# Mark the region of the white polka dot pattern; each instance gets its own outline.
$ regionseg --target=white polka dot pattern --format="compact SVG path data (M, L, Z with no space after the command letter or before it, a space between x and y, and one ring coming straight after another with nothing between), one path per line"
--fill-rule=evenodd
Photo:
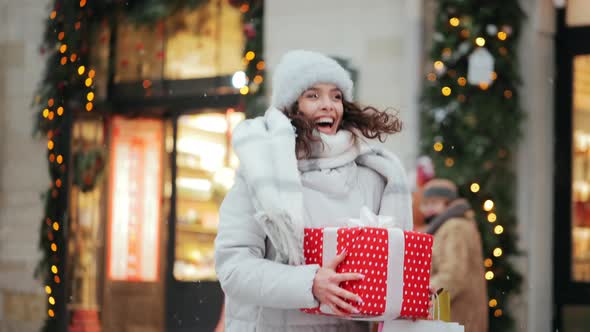
M409 318L424 318L428 316L429 287L430 279L431 258L433 239L431 235L414 232L404 232L405 244L404 267L403 302L400 317Z
M388 264L388 229L365 227L344 227L337 230L337 253L347 250L347 257L337 268L337 273L346 273L350 272L361 273L365 275L365 280L341 283L341 287L358 295L363 299L364 305L352 304L359 309L361 315L373 317L383 315L386 311ZM425 234L413 232L404 232L405 244L404 252L399 253L404 256L403 285L399 285L403 290L403 300L400 317L409 318L425 318L428 314L428 305L430 272L432 245L432 236ZM305 228L304 251L306 264L317 264L322 265L324 229L319 228ZM322 314L318 308L301 309L307 313Z

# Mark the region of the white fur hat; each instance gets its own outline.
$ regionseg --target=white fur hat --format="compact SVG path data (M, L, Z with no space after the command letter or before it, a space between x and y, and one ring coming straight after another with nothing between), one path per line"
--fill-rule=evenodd
M306 89L317 83L331 83L336 85L342 92L345 100L352 101L353 89L353 83L348 72L334 60L320 53L302 50L294 50L286 53L282 58L274 72L272 84L272 106L282 110L292 105Z

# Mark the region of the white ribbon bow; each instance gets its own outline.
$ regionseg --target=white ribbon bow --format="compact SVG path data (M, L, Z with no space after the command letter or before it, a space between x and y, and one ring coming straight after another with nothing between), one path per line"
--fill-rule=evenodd
M387 216L377 215L370 210L367 206L362 206L360 213L360 219L349 219L348 222L349 226L367 227L386 228L401 228L401 225L395 222L393 216Z

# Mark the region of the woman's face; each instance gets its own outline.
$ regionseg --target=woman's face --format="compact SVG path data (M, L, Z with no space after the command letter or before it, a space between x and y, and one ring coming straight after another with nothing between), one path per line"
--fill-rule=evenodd
M333 84L327 84L322 83L314 85L305 91L298 99L299 111L308 119L314 122L318 131L328 135L333 135L337 132L342 120L343 110L343 96L341 91Z

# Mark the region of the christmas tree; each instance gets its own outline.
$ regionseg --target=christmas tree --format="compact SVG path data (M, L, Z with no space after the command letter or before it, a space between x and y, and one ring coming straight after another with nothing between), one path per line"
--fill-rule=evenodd
M462 196L468 199L474 209L482 236L485 272L488 287L490 331L509 331L514 329L514 320L508 309L509 298L518 292L521 284L521 276L510 261L510 257L519 253L516 244L515 191L515 177L513 169L513 156L520 133L523 114L518 101L519 74L516 59L517 43L524 14L516 1L440 0L436 16L429 67L424 84L421 111L421 150L433 159L438 177L451 179L459 186Z

